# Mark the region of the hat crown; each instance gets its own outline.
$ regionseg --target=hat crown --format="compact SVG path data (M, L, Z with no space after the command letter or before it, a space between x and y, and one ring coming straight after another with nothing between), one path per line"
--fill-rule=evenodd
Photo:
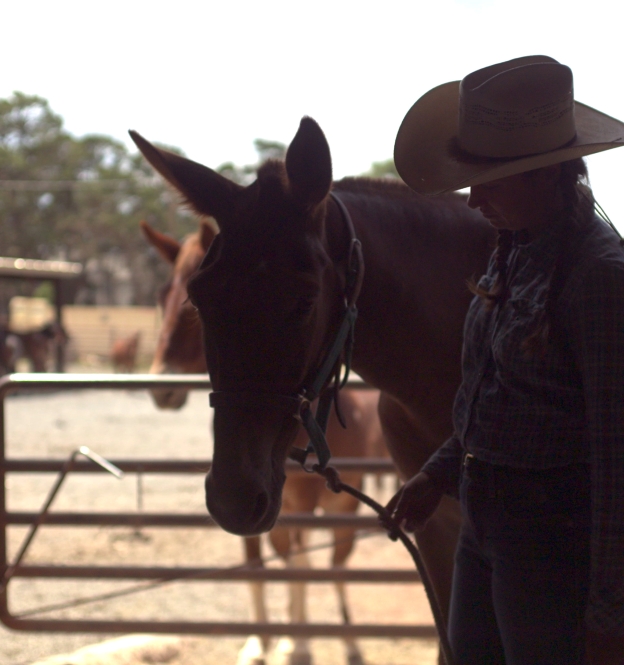
M573 79L571 69L546 56L530 56L497 64L474 72L464 78L460 84L458 142L461 149L475 156L493 158L511 158L543 153L562 147L574 139L576 135L574 116Z

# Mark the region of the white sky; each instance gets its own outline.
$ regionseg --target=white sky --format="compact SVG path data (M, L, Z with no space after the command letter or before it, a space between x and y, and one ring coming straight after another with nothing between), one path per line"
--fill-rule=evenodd
M374 162L391 158L396 132L407 110L418 97L437 84L458 79L480 67L522 55L547 54L572 67L577 99L624 121L622 2L618 0L522 0L380 0L374 3L364 0L200 0L50 1L11 2L4 0L0 14L0 97L8 97L15 90L46 97L74 136L100 132L128 142L126 130L133 127L150 140L180 147L191 158L215 168L228 160L240 165L256 162L255 137L289 143L303 114L314 117L324 130L332 151L335 177L361 174ZM624 165L624 151L616 150L588 158L595 195L622 230L624 225L620 180Z

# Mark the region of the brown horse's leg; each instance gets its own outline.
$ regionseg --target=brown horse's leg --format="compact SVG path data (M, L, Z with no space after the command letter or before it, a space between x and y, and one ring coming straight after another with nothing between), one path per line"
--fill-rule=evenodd
M269 536L272 544L278 554L285 560L287 567L292 568L306 568L311 566L306 551L306 531L299 529L288 529L277 527L270 532ZM299 637L280 640L277 647L280 659L291 665L311 665L312 659L307 639ZM289 616L291 623L307 623L306 602L306 587L304 582L290 582L289 587Z
M270 637L266 635L250 636L239 653L237 659L237 665L265 665L270 642ZM267 616L264 591L264 582L257 581L250 584L254 617L255 622L267 623ZM244 538L245 561L249 567L264 567L261 555L261 542L259 536Z
M334 547L332 559L332 567L337 568L344 567L346 561L353 549L355 538L355 530L351 528L338 528L333 530L334 536ZM338 494L325 494L322 499L321 504L326 514L354 514L357 510L359 503L357 499L345 492ZM351 617L347 599L345 582L336 582L335 586L338 599L340 614L345 625L351 625ZM348 665L363 665L364 661L363 657L355 639L350 637L343 638L347 653ZM363 474L357 473L343 473L341 477L342 481L361 490L363 483Z

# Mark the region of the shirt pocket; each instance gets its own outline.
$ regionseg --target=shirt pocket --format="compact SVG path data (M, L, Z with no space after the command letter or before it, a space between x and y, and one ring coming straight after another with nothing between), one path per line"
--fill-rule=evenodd
M543 305L528 298L517 297L509 299L499 316L492 340L493 353L500 370L519 368L526 363L534 363L535 359L527 351L525 342L537 329L545 314Z

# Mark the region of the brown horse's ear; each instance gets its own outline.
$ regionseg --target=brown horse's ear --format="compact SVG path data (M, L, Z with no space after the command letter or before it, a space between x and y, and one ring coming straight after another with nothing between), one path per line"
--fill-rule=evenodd
M180 244L174 239L153 229L147 222L141 220L140 226L148 242L154 247L167 262L174 265L180 249Z
M201 215L213 216L221 221L227 219L237 197L244 188L222 176L209 168L174 153L155 147L135 131L130 130L129 134L141 152L150 164L176 189L183 195L187 202L195 211Z
M306 206L312 207L320 203L329 193L332 181L332 171L330 149L323 133L319 126L312 118L304 117L301 121L299 129L288 149L285 161L291 192L296 199Z
M200 243L204 251L207 252L211 245L217 233L211 224L207 223L209 222L201 221L200 226L199 233Z

